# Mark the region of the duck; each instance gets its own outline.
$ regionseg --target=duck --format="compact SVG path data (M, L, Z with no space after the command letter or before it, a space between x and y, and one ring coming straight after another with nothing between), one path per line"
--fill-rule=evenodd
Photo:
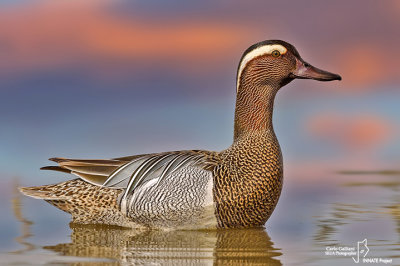
M236 79L236 99L232 145L226 149L218 152L203 150L187 150L136 155L109 159L71 159L58 157L48 159L59 165L42 167L43 170L51 170L73 174L76 178L61 183L31 187L21 187L19 191L28 196L43 200L72 215L72 222L76 224L101 224L135 228L188 229L206 229L264 227L276 206L282 190L283 178L283 165L281 149L274 131L272 122L274 101L277 92L284 86L296 79L311 79L321 81L341 80L341 76L315 67L303 60L294 46L282 40L265 40L252 45L243 53L238 65Z

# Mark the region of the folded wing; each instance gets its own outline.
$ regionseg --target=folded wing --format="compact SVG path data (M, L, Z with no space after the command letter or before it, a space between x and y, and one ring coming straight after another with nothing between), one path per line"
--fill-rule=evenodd
M139 155L111 159L107 160L52 158L50 160L58 163L58 166L47 166L40 169L46 170L52 170L71 173L92 184L112 188L125 189L125 195L132 193L135 188L146 182L151 181L157 183L171 173L189 165L193 165L198 164L206 168L213 164L212 159L211 152L205 151L192 151L179 151L162 153Z

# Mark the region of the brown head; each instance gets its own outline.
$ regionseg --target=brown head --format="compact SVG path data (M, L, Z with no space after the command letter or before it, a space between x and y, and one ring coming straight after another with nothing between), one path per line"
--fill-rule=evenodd
M253 83L261 85L269 84L275 87L281 87L285 85L296 78L305 79L313 79L321 81L341 80L341 76L314 67L303 60L294 46L284 41L278 40L267 40L255 44L249 47L242 56L239 65L237 75L237 89L244 78L251 79Z
M235 120L235 139L244 132L265 130L266 129L272 128L272 114L273 102L276 92L283 86L295 79L312 79L322 81L341 80L341 76L314 67L303 60L294 46L286 42L279 40L267 40L253 45L246 50L242 56L239 65L237 73L237 98Z

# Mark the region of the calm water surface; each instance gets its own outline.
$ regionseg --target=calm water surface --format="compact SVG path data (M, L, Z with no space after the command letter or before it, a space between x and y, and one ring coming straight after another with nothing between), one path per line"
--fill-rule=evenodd
M176 231L132 230L115 227L69 224L69 216L42 201L26 198L15 191L19 183L14 177L1 182L0 210L3 214L1 221L0 261L2 265L46 264L53 265L175 265L348 265L356 265L352 258L357 259L357 255L342 256L337 254L329 255L326 252L335 248L348 248L357 251L357 242L366 239L369 250L365 257L361 254L358 260L377 258L382 265L400 265L400 173L393 171L384 172L346 172L329 174L325 177L301 182L289 177L285 181L283 194L276 210L264 229L201 231ZM361 243L360 251L366 250Z

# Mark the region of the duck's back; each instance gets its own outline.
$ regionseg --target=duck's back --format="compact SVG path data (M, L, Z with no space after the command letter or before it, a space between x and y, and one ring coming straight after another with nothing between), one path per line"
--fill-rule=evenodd
M182 151L168 153L144 155L130 158L126 156L124 164L113 161L80 160L58 159L53 159L69 170L74 169L73 173L78 175L82 179L76 179L53 185L27 188L21 188L22 192L33 197L43 199L62 210L72 214L73 222L80 223L98 223L131 227L181 228L185 229L216 228L215 210L213 200L213 174L209 167L207 160L211 153L199 151ZM94 173L99 173L101 169L106 169L105 164L120 165L114 167L106 179L97 177Z

